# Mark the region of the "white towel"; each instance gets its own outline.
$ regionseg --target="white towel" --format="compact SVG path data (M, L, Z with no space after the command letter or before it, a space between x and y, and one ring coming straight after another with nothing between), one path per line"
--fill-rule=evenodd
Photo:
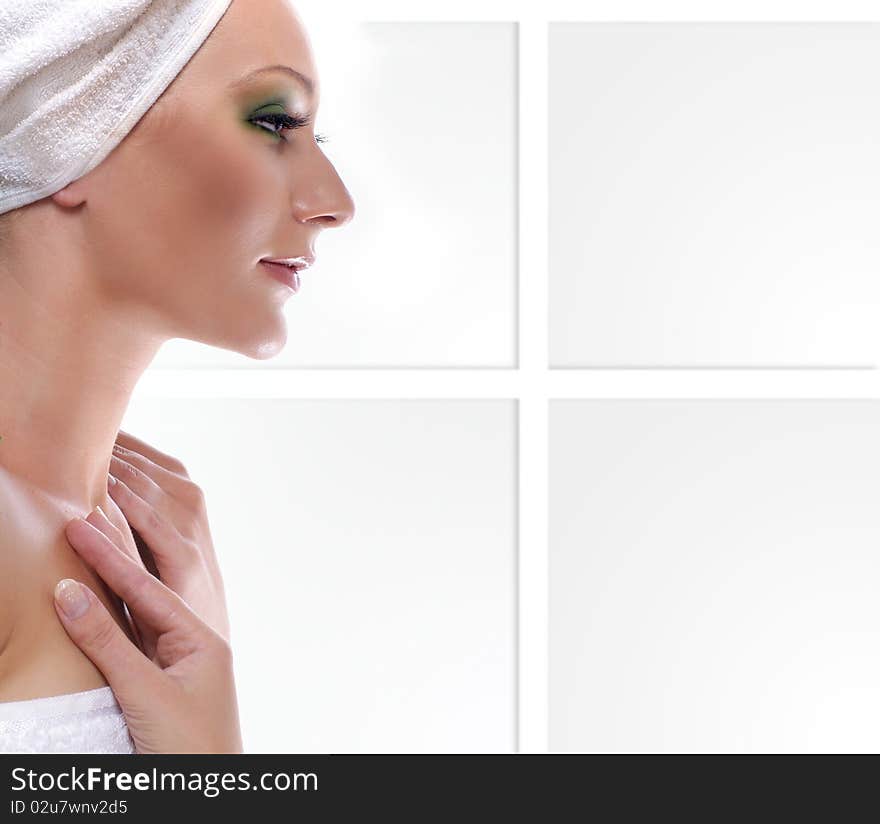
M232 0L0 0L0 214L50 195L95 168L117 146L192 57L221 18Z
M90 690L47 697L0 703L0 753L135 753L136 749L125 718L110 686L105 686Z

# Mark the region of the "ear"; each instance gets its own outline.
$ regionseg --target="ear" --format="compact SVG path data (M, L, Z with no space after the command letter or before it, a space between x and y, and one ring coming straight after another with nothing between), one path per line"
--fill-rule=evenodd
M85 193L79 179L70 183L60 190L51 195L52 199L57 205L68 208L78 206L86 200Z

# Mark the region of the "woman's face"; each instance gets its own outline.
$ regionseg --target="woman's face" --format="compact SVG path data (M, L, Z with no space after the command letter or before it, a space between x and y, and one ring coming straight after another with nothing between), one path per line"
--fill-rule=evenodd
M272 277L260 259L314 254L316 237L323 228L342 225L353 217L355 204L315 138L314 121L318 103L318 81L307 37L293 8L284 0L235 0L197 53L135 127L103 162L75 183L86 201L83 217L84 248L91 269L106 294L133 307L163 335L200 341L264 360L277 354L286 343L286 324L282 309L294 293ZM281 113L309 117L309 124L274 134L272 122L248 122ZM315 82L312 95L301 81L285 70L254 71L275 64L290 66ZM312 269L302 274L307 289Z

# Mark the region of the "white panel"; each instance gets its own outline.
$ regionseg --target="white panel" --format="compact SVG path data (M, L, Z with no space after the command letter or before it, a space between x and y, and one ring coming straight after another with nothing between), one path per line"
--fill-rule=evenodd
M601 365L738 365L755 366L871 364L876 360L877 272L880 267L880 235L875 227L880 200L880 114L875 83L880 70L880 26L873 24L554 23L550 25L550 265L551 365L562 367Z
M243 733L247 752L510 752L516 747L516 437L513 401L167 400L144 398L133 401L121 427L182 460L206 495L211 528L227 588Z
M317 264L303 275L302 289L284 305L289 335L285 349L269 361L255 361L238 354L184 340L168 341L153 363L158 367L217 366L262 369L286 366L349 366L510 367L516 365L516 26L512 23L339 23L334 28L309 30L322 90L315 130L330 137L322 147L351 193L357 213L348 225L322 232L316 243Z
M552 403L550 413L550 577L550 749L587 751L874 752L880 739L880 611L877 594L880 566L877 502L880 496L880 405L877 401L819 400L773 401L612 400Z

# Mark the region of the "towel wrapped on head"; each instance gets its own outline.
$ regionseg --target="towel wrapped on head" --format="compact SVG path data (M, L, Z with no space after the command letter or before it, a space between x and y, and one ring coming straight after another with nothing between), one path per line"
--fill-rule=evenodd
M0 0L0 214L48 196L95 168L119 144L193 56L226 11L232 0Z

